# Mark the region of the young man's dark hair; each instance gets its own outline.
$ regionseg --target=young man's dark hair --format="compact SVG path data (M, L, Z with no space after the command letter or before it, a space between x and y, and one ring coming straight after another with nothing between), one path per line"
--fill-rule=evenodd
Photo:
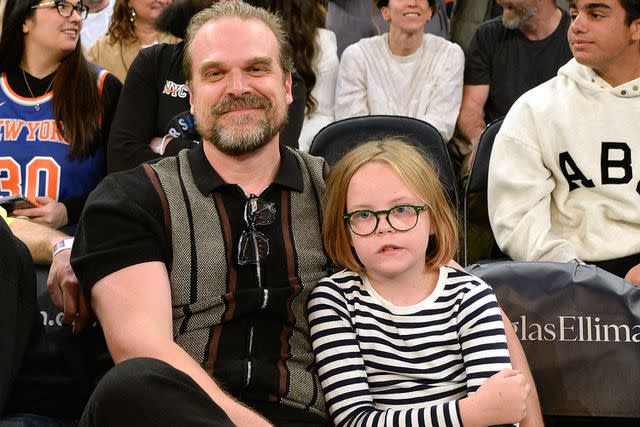
M640 1L636 0L619 0L621 5L625 11L626 15L625 20L625 25L630 26L632 22L636 20L636 19L640 19Z

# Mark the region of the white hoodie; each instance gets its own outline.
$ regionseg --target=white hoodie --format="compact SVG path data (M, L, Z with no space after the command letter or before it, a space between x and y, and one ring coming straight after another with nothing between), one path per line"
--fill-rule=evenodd
M591 68L581 65L573 59L559 70L558 76L524 94L511 108L495 141L490 162L488 189L488 208L493 231L500 248L512 258L518 260L566 261L577 258L588 261L609 260L640 253L640 78L614 88L598 76ZM565 175L571 178L571 185Z

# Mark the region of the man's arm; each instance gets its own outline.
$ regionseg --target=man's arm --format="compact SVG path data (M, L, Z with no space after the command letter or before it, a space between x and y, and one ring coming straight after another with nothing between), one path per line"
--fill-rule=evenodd
M34 263L44 265L49 265L52 261L52 249L55 244L69 236L57 230L30 220L16 217L10 225L11 230L17 238L21 240L28 248L32 256Z
M194 359L173 341L172 328L172 308L169 279L165 265L161 262L155 261L130 266L110 274L97 282L91 292L92 305L103 328L110 353L116 364L134 357L149 357L161 360L190 376L224 411L236 425L270 425L263 418L224 393L208 374L196 363Z
M472 145L472 154L469 160L471 162L475 154L476 147L479 140L480 136L486 125L484 118L484 107L489 95L489 85L474 85L464 84L463 89L462 102L457 123L458 132Z

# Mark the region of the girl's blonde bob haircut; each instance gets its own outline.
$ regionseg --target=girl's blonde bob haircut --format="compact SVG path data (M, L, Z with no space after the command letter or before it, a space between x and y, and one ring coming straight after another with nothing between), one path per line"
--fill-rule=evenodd
M328 254L336 265L360 273L364 273L364 269L352 247L350 230L343 216L347 212L346 205L348 187L353 176L363 165L373 162L379 162L388 164L428 206L426 212L430 215L432 235L424 237L429 239L424 268L431 270L449 262L457 251L458 239L458 225L451 204L442 187L435 169L424 153L399 137L367 142L351 150L334 165L327 181L327 202L323 233L323 241Z

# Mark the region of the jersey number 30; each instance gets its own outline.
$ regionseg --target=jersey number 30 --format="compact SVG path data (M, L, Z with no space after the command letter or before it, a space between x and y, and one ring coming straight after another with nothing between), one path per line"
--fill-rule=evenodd
M36 156L25 166L25 177L22 176L20 164L10 157L0 157L0 194L4 196L22 194L31 199L35 199L35 197L44 196L57 200L59 195L61 167L52 157Z

